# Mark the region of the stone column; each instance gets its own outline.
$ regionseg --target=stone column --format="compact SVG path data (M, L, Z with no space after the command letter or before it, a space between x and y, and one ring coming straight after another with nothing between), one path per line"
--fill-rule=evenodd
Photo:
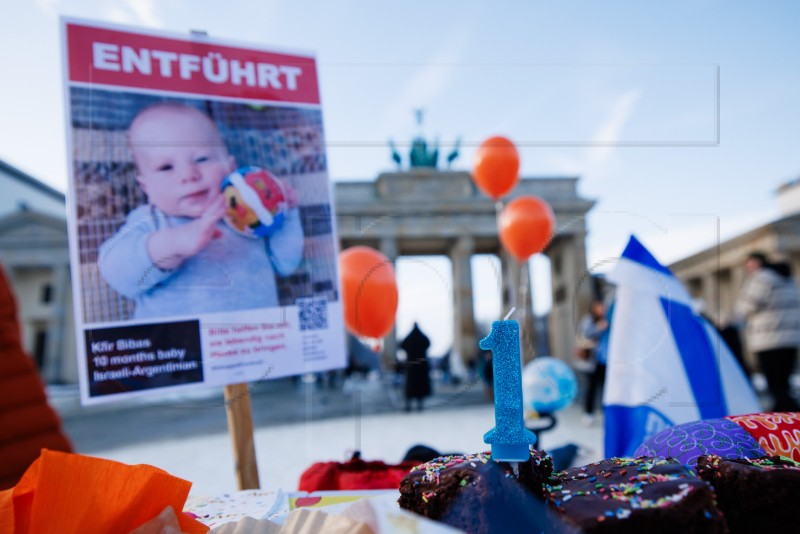
M550 355L560 357L566 352L566 332L572 333L569 311L569 302L572 296L567 282L569 279L567 261L563 236L553 242L548 250L548 255L551 261L552 305L548 327L549 327Z
M530 262L526 261L521 267L520 279L521 281L521 288L518 299L519 301L518 307L525 312L521 317L521 329L522 353L523 365L533 359L537 354L536 348L538 335L536 328L536 322L533 307L532 275Z
M575 307L573 313L577 315L588 310L593 297L593 289L589 277L591 273L588 272L585 244L585 231L580 231L572 236L568 243L569 253L571 260L571 271L574 277L573 287L572 302ZM581 319L576 315L575 320L576 324Z
M50 315L48 331L50 335L46 352L46 359L45 363L46 375L42 377L48 381L62 381L63 358L71 352L64 350L64 346L66 322L66 313L67 293L70 289L69 281L70 269L68 264L61 264L54 267L53 274L53 298L52 311Z
M718 295L718 282L715 271L703 273L701 280L702 280L701 293L700 297L705 308L702 311L716 323L719 321L719 315L717 295Z
M450 362L453 373L457 375L465 374L466 368L466 363L475 359L477 354L477 344L473 302L471 260L474 249L474 239L469 236L459 236L450 251L453 273L454 324L453 335L453 343Z
M561 304L561 313L558 318L559 322L555 327L559 341L559 346L553 356L563 359L571 357L574 344L576 325L578 323L580 310L576 304L576 291L579 287L579 276L572 248L572 239L568 237L562 241L560 248L562 267L561 283L563 292L563 300Z
M551 245L548 253L551 258L552 277L554 289L553 304L550 321L550 351L553 356L564 359L572 358L577 325L581 314L587 310L591 297L591 286L585 279L586 273L586 258L582 232L576 234L562 236Z
M789 260L791 267L793 275L796 281L800 280L800 252L794 250L789 252Z
M393 326L389 333L384 337L383 360L383 365L384 369L393 369L396 361L397 343L397 337L396 326ZM380 252L386 256L396 270L396 261L398 254L398 249L397 242L394 238L388 237L380 238Z
M718 319L718 324L724 324L729 316L733 304L733 300L736 296L736 292L732 288L732 274L730 266L724 266L718 274L718 298L719 302Z
M731 266L731 289L733 292L731 311L727 319L729 321L733 319L733 309L736 305L736 301L739 297L739 295L742 291L742 287L744 287L744 282L747 278L747 273L741 263Z
M744 253L741 260L733 264L731 268L731 285L733 293L732 305L730 313L725 319L731 323L736 319L735 314L735 309L736 303L741 293L743 287L748 277L748 274L744 266ZM746 341L746 333L745 324L740 324L741 329L739 333L743 344L744 356L745 362L751 369L755 369L758 365L756 358L750 349Z

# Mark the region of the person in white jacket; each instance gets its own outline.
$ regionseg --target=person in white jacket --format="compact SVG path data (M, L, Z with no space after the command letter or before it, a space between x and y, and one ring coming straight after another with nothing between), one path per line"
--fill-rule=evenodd
M790 393L789 377L796 366L798 345L800 347L800 294L790 272L787 264L770 264L763 253L755 252L748 256L745 267L749 274L735 306L735 315L739 321L746 321L745 341L750 350L757 356L760 367L766 378L770 393L774 400L773 411L798 411L800 407Z

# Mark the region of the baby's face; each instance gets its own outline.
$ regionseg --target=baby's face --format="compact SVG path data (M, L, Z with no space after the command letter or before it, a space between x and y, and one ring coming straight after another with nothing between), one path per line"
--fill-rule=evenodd
M136 119L129 133L132 148L138 171L137 179L148 197L149 201L167 215L197 218L202 215L211 202L220 194L220 184L224 177L235 168L235 163L222 143L220 136L212 122L198 111L175 109L155 109Z

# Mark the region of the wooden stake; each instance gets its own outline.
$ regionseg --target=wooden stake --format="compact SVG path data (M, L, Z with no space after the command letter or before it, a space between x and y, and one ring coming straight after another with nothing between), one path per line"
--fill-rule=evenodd
M251 407L248 384L239 384L224 386L224 397L229 431L232 441L236 474L239 490L260 488L254 440Z

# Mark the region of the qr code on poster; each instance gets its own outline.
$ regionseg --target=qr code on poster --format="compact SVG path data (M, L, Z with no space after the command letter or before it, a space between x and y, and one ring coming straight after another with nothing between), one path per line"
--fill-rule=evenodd
M295 300L298 307L300 326L300 330L318 330L328 328L327 311L327 301L325 298L315 297L313 298L302 298Z

